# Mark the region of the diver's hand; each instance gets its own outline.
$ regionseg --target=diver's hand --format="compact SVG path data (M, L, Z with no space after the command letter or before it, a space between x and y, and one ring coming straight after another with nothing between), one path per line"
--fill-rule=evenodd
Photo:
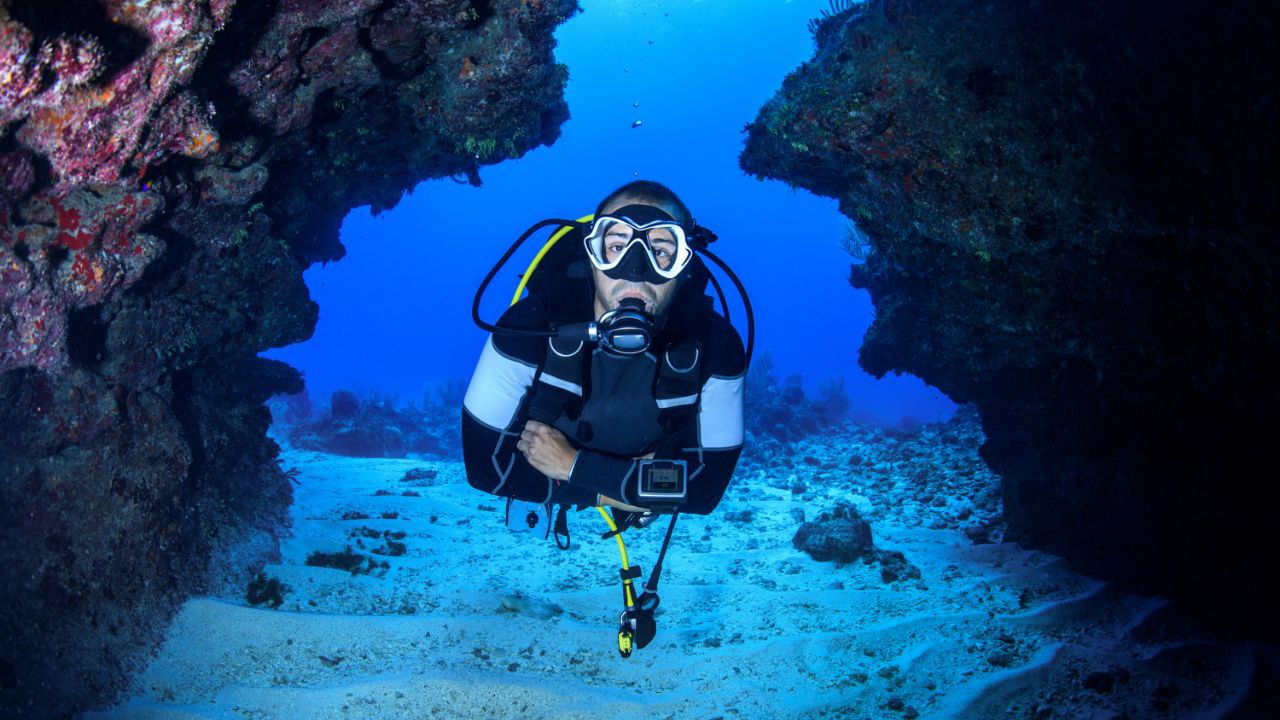
M561 432L550 426L534 420L528 420L515 447L522 452L529 463L538 471L557 480L567 480L578 453Z

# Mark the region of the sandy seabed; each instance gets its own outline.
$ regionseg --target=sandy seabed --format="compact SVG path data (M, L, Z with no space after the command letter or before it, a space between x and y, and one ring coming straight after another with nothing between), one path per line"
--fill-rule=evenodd
M977 544L945 522L925 522L935 503L899 502L902 483L860 484L841 476L852 440L838 435L816 438L797 452L818 465L790 464L796 474L823 472L819 480L776 482L777 466L745 461L717 514L679 519L660 590L659 634L652 644L623 660L614 640L621 606L617 550L595 510L569 513L574 546L562 552L549 540L505 528L502 501L467 486L461 463L418 459L356 459L285 448L281 465L298 469L292 535L282 545L282 561L264 570L288 586L279 609L249 605L244 596L192 598L173 622L164 644L118 706L85 719L340 718L1053 718L1234 717L1261 667L1280 667L1271 647L1214 641L1181 624L1164 600L1133 596L1072 572L1060 558L1007 543ZM877 565L818 563L791 545L803 511L810 519L839 502L859 505L871 520L877 546L903 552L922 578L885 583ZM378 564L365 573L308 565L308 554L349 548ZM633 560L649 570L660 545L665 522L626 533ZM415 467L428 477L402 480Z

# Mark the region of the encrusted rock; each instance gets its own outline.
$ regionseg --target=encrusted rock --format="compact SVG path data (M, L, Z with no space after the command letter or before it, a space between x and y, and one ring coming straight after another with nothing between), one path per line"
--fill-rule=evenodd
M0 705L31 717L61 717L113 697L185 597L207 590L209 560L230 542L274 548L293 487L278 465L263 403L273 394L302 392L299 373L257 353L309 338L319 313L301 277L308 263L342 257L337 228L350 207L392 207L405 190L428 178L460 175L479 183L478 169L553 141L568 113L562 97L566 76L551 54L554 27L577 9L573 0L466 2L249 2L0 0L0 487ZM220 585L246 588L262 558L243 554L218 573ZM398 425L384 433L405 447L449 450L432 431L415 436Z
M848 564L863 558L874 551L870 524L861 517L857 509L850 505L840 504L830 511L821 513L814 521L804 523L797 531L792 540L794 546L819 561L834 561L839 564Z
M1002 477L1009 539L1065 555L1078 569L1148 591L1174 594L1216 620L1280 634L1280 621L1266 595L1229 590L1248 586L1269 562L1276 492L1268 474L1280 412L1280 221L1274 147L1280 107L1275 101L1280 57L1274 3L1073 2L873 0L849 4L815 25L816 55L790 75L752 124L741 162L745 170L836 198L853 224L844 238L857 258L850 281L871 293L877 311L859 355L869 373L910 372L960 402L977 404L988 439L981 454Z

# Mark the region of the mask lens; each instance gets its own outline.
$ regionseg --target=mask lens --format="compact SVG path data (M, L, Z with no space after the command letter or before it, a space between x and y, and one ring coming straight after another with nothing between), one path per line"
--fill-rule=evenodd
M630 225L613 218L605 217L598 220L587 240L587 250L593 262L598 266L606 267L616 264L620 259L632 237L634 230Z
M621 258L633 236L634 232L632 228L624 223L613 221L604 230L601 251L602 261L608 264L616 263Z
M670 228L658 227L650 230L648 234L649 247L658 269L663 270L670 270L674 263L677 252L677 239Z

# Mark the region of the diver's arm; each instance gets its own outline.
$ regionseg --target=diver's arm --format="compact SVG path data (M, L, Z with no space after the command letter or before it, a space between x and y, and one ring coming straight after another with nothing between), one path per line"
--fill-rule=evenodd
M500 351L491 337L486 344L465 396L462 412L462 445L467 478L471 485L487 493L530 501L546 501L549 491L549 480L529 464L515 446L526 419L527 396L536 368Z
M690 443L680 445L678 454L673 458L686 460L689 475L687 495L680 507L682 512L705 515L711 513L718 505L731 479L743 447L744 433L744 374L729 377L713 376L704 383L700 398L697 422L690 427L682 439Z
M461 415L464 463L468 482L474 487L488 493L534 502L547 502L554 486L548 477L531 466L515 446L528 419L528 405L532 383L542 356L545 339L495 334L487 340L467 390ZM538 327L541 322L541 309L531 302L523 300L504 313L498 324L509 327Z
M703 382L699 397L696 421L689 424L675 449L679 452L674 458L686 460L689 475L687 495L681 507L682 511L695 514L709 514L717 507L727 488L737 464L744 443L744 395L747 366L744 348L741 338L729 322L716 313L708 318L708 330L704 347Z
M620 510L632 512L648 512L650 508L624 503L602 494L597 493L596 498L596 504L612 507ZM635 459L639 460L644 459L654 459L655 453L651 452Z

